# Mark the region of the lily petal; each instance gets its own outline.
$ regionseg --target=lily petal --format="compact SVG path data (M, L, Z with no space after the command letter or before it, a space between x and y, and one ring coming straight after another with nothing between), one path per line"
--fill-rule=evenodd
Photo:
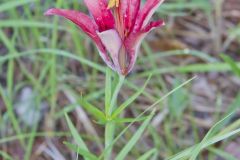
M85 3L88 8L89 12L91 13L94 18L95 21L99 27L99 31L101 32L109 29L113 29L114 27L114 18L111 12L107 7L108 5L106 0L84 0Z
M98 26L94 23L93 22L91 18L85 14L77 11L71 10L61 9L53 8L48 10L43 14L46 15L56 15L61 16L70 20L78 26L86 33L91 37L94 37L96 34L96 30L98 30Z
M154 21L150 23L140 31L136 33L132 33L126 40L124 43L125 46L130 58L130 62L128 67L128 71L129 73L132 69L136 61L137 56L139 51L140 45L141 44L143 40L150 31L157 27L160 27L164 25L165 24L164 21L160 20L156 21Z
M134 26L136 19L140 6L141 0L121 0L120 3L120 7L119 7L121 12L121 16L123 16L122 18L124 22L123 21L125 29L129 34L131 32Z
M112 30L109 30L98 33L98 35L100 38L103 44L106 48L111 57L112 60L114 64L114 68L116 68L118 72L121 72L121 69L119 63L119 52L122 46L122 41L118 33L115 29L110 29Z
M61 16L67 19L68 19L74 23L80 28L90 37L96 42L101 50L104 50L100 40L96 33L97 29L98 31L98 26L94 23L90 17L83 13L76 11L72 10L60 9L53 8L48 10L43 14L46 15L56 15Z
M74 23L80 28L95 42L97 47L99 50L101 56L106 63L110 66L112 66L113 65L106 52L107 52L101 40L97 34L98 27L91 18L83 13L77 11L71 10L59 9L53 8L51 9L50 9L43 14L48 15L56 15L61 16L68 19Z
M151 22L142 29L141 32L145 32L145 33L150 31L155 28L164 26L165 24L166 23L162 20L157 20L159 21L153 21Z
M147 0L141 10L142 11L139 11L136 21L134 28L134 31L139 31L145 27L148 23L153 14L156 10L163 2L165 0Z

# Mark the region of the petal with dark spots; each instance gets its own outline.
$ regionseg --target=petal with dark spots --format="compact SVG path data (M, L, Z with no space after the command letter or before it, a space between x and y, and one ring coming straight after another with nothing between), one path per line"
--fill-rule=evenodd
M61 16L65 18L70 20L78 26L87 34L91 37L95 37L96 35L96 30L98 30L98 26L94 23L90 17L83 13L76 11L72 10L60 9L53 8L48 10L43 14L46 15L56 15Z
M125 40L124 44L126 48L126 52L129 54L130 60L128 68L128 72L130 72L132 69L136 61L137 56L139 51L140 45L141 44L143 40L150 31L157 27L160 27L164 25L164 21L160 20L149 23L146 27L143 28L143 29L136 33L131 33L127 39Z
M139 0L121 0L120 3L120 10L124 25L126 32L129 33L131 32L134 26L136 18L137 15L139 10L141 1Z
M144 5L138 13L134 28L134 31L137 32L143 29L149 22L149 21L153 14L160 5L162 4L164 0L147 0Z
M93 17L95 21L99 27L99 31L101 32L109 29L113 29L114 27L114 22L115 24L114 18L112 14L110 9L107 8L107 4L108 5L106 0L84 0L84 2L86 5L90 13Z
M157 21L153 21L151 22L143 28L142 28L141 32L148 32L153 29L157 27L160 27L166 24L165 23L163 20L159 20Z
M77 11L71 10L59 9L53 8L51 9L50 9L43 14L48 15L56 15L61 16L67 19L68 19L74 23L81 29L95 42L98 49L101 54L100 54L104 61L110 65L112 65L110 60L106 52L105 46L103 45L101 40L97 34L96 32L98 31L98 27L90 17L83 13Z

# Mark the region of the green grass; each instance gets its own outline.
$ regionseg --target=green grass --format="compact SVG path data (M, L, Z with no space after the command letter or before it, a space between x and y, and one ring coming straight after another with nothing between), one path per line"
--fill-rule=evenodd
M240 128L240 121L235 112L239 112L240 100L240 92L228 97L221 91L217 93L214 106L215 112L207 115L213 125L209 128L204 128L193 120L197 114L192 105L192 84L197 82L199 75L206 75L213 72L231 76L239 80L240 70L240 63L229 55L227 50L232 41L239 42L239 26L232 28L222 44L224 54L211 54L199 49L182 49L166 51L154 51L148 40L144 41L134 70L127 78L120 77L105 66L92 43L78 28L69 22L57 17L46 17L42 15L49 7L70 8L86 11L82 4L74 0L68 1L59 0L55 1L47 1L43 3L39 0L1 0L0 5L0 141L0 159L13 160L23 159L27 160L32 159L37 154L39 146L44 143L46 149L50 149L49 142L53 142L60 154L67 159L82 157L87 160L98 159L113 159L122 160L126 159L149 160L170 159L168 160L196 159L203 160L207 158L213 160L219 157L232 160L239 159L232 154L225 151L226 147L239 136ZM165 3L158 9L156 17L161 17L167 20L171 16L171 22L183 16L189 15L196 10L206 17L206 22L211 32L219 31L213 12L216 8L217 15L221 15L221 3L214 5L202 0L172 0ZM41 116L41 120L30 125L26 124L21 117L30 116L26 113L17 114L17 109L23 89L28 87L32 89L32 106ZM199 61L196 63L184 63L176 64L168 59L180 57L191 57ZM222 108L222 102L226 99L230 99L233 103L228 102L228 109ZM219 39L215 39L213 48L218 51ZM79 118L78 106L84 110L83 117ZM42 151L38 157L54 156ZM167 33L170 27L170 22L161 31ZM173 32L170 37L178 38ZM71 102L71 97L75 99L75 103ZM16 149L22 154L15 153ZM154 126L155 119L158 125ZM45 109L43 103L48 105Z

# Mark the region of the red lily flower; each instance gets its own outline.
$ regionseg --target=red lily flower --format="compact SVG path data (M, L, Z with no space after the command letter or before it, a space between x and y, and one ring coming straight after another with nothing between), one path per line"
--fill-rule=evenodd
M149 23L150 19L155 11L158 7L164 0L146 0L146 2L141 8L140 6L141 0L120 0L118 7L108 8L107 0L84 0L87 7L92 16L92 18L81 12L70 10L52 8L45 12L45 15L58 15L66 18L70 20L74 23L86 33L95 43L99 51L100 55L107 65L115 71L117 71L119 74L126 75L131 71L135 63L139 48L141 42L148 32L152 30L153 28L162 26L165 23L161 20L155 21Z

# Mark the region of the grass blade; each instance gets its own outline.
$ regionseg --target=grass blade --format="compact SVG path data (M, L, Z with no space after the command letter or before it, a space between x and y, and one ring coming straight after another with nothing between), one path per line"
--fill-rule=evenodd
M151 114L144 122L134 134L132 137L124 147L119 153L116 157L115 160L124 160L127 155L131 150L134 146L141 137L144 131L149 124L151 119L153 116L155 112L154 110Z
M14 160L13 157L12 157L6 153L0 150L0 157L1 157L5 160Z
M146 120L148 117L141 117L139 118L119 118L113 119L113 122L120 123L126 123L137 122Z
M167 159L170 160L181 160L185 158L194 154L196 153L193 153L195 149L199 150L203 150L205 148L209 147L211 145L228 138L232 136L240 133L240 128L238 128L232 131L230 131L226 133L224 132L223 134L219 135L217 135L209 139L203 143L202 142L191 147L186 149L169 158ZM238 121L234 122L237 123L238 123ZM234 125L233 123L232 125ZM193 156L192 158L194 158Z
M240 67L235 63L237 62L233 62L235 61L228 56L224 54L221 54L221 58L227 63L228 63L232 70L234 74L235 74L240 77Z
M74 139L80 148L86 151L88 151L88 149L86 145L79 134L77 130L74 126L72 122L67 114L65 114L65 117L71 133Z
M94 155L90 153L90 152L80 148L77 146L67 142L64 142L65 145L70 149L83 156L84 157L85 157L90 160L97 160L97 157Z
M220 156L225 159L228 160L237 160L237 158L236 158L229 153L226 152L220 149L214 148L211 148L207 149L211 152L212 152L216 155Z
M158 149L154 148L148 151L140 157L136 160L149 160L150 156L151 156L157 152L157 150Z
M100 120L102 122L106 120L104 113L101 111L96 107L89 103L83 98L81 98L80 103L83 108L90 114L98 120Z
M206 142L210 138L218 131L225 125L225 122L236 112L232 112L221 120L219 121L212 127L210 129L205 136L201 142L196 146L192 152L191 156L189 160L195 160L196 158L200 152L202 148L202 147Z
M10 1L0 5L0 12L3 12L7 10L12 9L19 6L24 5L28 3L36 1L37 0L17 0L13 1Z
M142 88L141 88L133 95L122 104L115 110L112 116L114 118L115 118L121 113L122 113L124 109L126 109L129 105L130 104L138 97L139 97L139 95L143 92L151 77L151 75L150 75Z
M142 77L146 77L150 74L156 75L160 74L169 73L197 73L212 72L224 72L232 70L228 63L214 62L216 63L202 64L194 64L183 66L176 66L164 68L158 68L148 71L145 72L141 74L138 75ZM238 62L235 64L239 67L240 67L240 63Z

